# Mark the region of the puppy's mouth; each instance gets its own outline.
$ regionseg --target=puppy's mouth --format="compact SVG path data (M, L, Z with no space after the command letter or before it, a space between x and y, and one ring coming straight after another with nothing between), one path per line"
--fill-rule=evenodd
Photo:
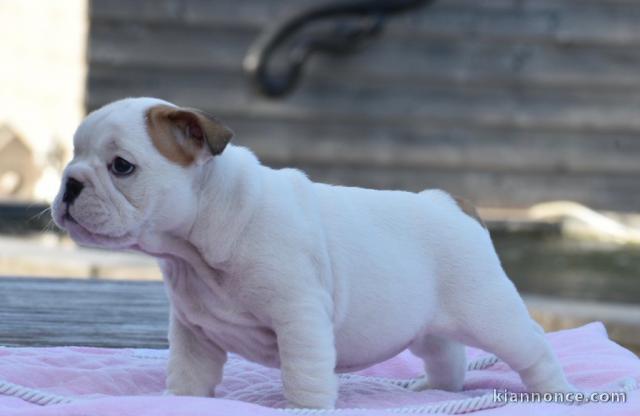
M81 224L70 214L68 205L63 216L63 225L73 240L82 245L97 247L114 248L128 248L134 244L135 240L130 235L126 235L117 237L91 231L86 227Z
M73 217L70 213L69 210L68 205L63 216L63 219L67 222L69 222L80 225L78 223Z

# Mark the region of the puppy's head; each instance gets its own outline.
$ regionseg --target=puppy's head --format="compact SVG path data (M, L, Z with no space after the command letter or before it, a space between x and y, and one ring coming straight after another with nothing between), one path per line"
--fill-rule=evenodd
M90 114L77 129L74 138L74 158L65 169L59 192L52 205L53 219L58 226L67 230L73 239L81 244L116 248L132 247L136 245L141 234L174 230L182 226L187 226L196 214L198 177L201 167L213 157L222 153L232 136L232 132L216 119L198 110L177 107L167 102L151 98L130 98L112 103Z

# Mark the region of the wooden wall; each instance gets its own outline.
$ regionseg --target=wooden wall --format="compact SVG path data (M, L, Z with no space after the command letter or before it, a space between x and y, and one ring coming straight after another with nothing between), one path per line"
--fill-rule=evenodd
M300 166L315 180L372 187L415 189L442 187L486 206L524 206L545 200L571 199L599 208L632 211L640 209L640 1L624 0L441 0L431 7L391 21L385 34L362 53L340 58L316 57L298 90L285 100L271 101L254 95L240 67L245 51L262 29L275 19L319 1L304 0L92 0L87 103L88 111L123 96L150 95L208 110L227 121L237 133L237 143L252 147L269 166Z

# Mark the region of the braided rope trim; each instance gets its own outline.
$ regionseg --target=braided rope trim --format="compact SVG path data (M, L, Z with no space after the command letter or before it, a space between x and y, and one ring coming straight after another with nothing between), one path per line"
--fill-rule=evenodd
M8 396L12 396L23 400L30 403L43 406L50 405L72 403L74 399L67 397L45 392L40 390L23 386L3 380L0 380L0 394Z

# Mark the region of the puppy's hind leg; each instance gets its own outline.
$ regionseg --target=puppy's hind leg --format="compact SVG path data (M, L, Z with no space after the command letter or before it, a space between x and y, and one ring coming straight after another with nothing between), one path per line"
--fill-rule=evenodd
M428 389L436 389L450 391L458 391L462 390L466 369L466 358L464 345L456 341L435 335L427 334L414 341L409 348L413 354L423 359L427 376L409 387L415 391L420 391Z
M473 273L480 272L478 277L467 281L465 292L459 296L457 324L461 330L466 344L476 346L494 354L504 361L514 370L518 372L523 382L530 391L545 392L571 391L575 390L567 381L561 367L558 362L540 327L531 319L525 306L514 286L504 273L496 258L490 270L480 268ZM484 274L482 271L494 273L493 275Z

